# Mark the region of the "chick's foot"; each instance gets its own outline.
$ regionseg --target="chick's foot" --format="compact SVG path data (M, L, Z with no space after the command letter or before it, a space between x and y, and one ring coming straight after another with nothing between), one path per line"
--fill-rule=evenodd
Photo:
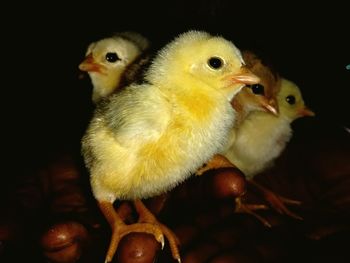
M161 227L159 225L151 223L141 222L136 223L128 225L124 223L122 219L114 209L113 204L108 202L99 202L99 206L101 210L108 222L110 226L112 231L112 235L107 253L105 259L105 263L111 262L120 242L123 237L133 232L137 232L146 233L153 235L158 242L162 244L162 248L164 245L164 239Z
M139 224L149 224L159 228L161 231L166 237L168 239L169 245L173 258L179 262L181 262L181 259L178 247L180 243L179 240L174 232L166 226L158 221L154 215L150 212L142 202L141 200L135 200L134 202L135 208L137 211L139 215L139 221L138 219ZM162 249L163 247L164 243L163 245L162 243Z
M248 182L258 188L261 192L266 202L276 211L281 214L284 214L289 216L295 219L302 220L303 220L303 218L289 210L286 205L294 205L298 206L301 205L301 202L297 200L293 200L282 196L270 190L258 183L252 180Z

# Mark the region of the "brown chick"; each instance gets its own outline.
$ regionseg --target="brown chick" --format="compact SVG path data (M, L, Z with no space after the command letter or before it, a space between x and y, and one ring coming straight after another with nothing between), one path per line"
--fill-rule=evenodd
M248 68L258 76L261 76L259 84L248 85L239 92L235 98L231 102L234 108L238 113L238 118L236 119L237 127L252 111L263 111L272 113L274 115L278 115L278 108L277 95L279 91L280 87L280 79L277 73L273 71L262 63L261 59L257 57L254 53L248 50L242 52L243 58Z

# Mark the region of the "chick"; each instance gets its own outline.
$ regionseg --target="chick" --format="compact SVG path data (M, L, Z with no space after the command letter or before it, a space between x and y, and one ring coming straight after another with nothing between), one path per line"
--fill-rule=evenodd
M262 112L253 112L242 122L236 130L236 136L235 141L231 146L225 155L230 160L236 164L238 168L244 172L248 179L252 179L256 175L272 165L274 160L279 156L286 146L292 136L292 132L291 123L298 118L305 116L314 116L313 112L305 106L301 93L296 84L286 79L282 78L281 83L281 89L277 96L280 112L278 117Z
M299 202L278 196L262 186L254 182L254 176L272 166L276 158L282 153L292 136L292 132L291 123L298 118L306 116L314 116L313 112L305 106L301 93L296 84L282 77L281 82L281 88L277 96L280 112L278 117L262 112L252 112L235 130L235 139L231 146L226 150L225 157L237 166L246 176L250 183L256 186L264 193L265 197L274 208L281 213L285 213L295 218L301 218L291 212L284 206L283 202L293 204L299 204ZM262 219L265 225L270 225ZM245 209L246 212L253 212Z
M122 237L131 232L146 232L154 235L157 241L164 243L163 234L168 238L173 257L180 261L176 238L172 231L158 221L143 204L140 199L155 196L170 190L185 180L216 153L220 152L225 144L230 129L235 120L235 112L229 102L244 85L257 83L260 79L246 69L240 52L233 43L219 36L214 36L202 31L189 31L178 36L159 51L145 74L143 84L132 84L112 95L105 101L99 104L82 140L82 151L86 165L90 173L90 180L93 194L102 212L112 228L112 236L105 262L110 262ZM114 209L113 204L117 200L132 200L139 215L139 222L126 226Z
M134 79L137 72L141 66L147 62L147 56L144 55L150 46L150 41L137 32L128 31L117 33L110 37L99 40L90 44L87 49L85 58L79 65L79 69L88 73L93 84L92 97L93 102L96 103L106 96L108 96L121 87L126 85Z

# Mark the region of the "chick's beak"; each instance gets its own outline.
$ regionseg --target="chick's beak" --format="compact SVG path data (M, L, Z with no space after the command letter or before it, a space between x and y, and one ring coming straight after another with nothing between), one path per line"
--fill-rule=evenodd
M249 70L245 67L241 67L241 72L237 74L230 75L229 78L232 84L233 83L239 83L248 85L253 84L259 83L260 82L260 78L254 74Z
M272 99L267 102L268 103L263 103L263 107L269 112L276 116L280 115L279 114L279 109L277 101L274 99Z
M311 116L309 117L315 116L315 113L313 111L306 107L302 108L299 112L299 115L303 117L306 116Z
M85 58L79 65L79 69L82 71L91 72L95 72L102 73L103 69L102 65L97 64L94 59L91 53L85 57Z

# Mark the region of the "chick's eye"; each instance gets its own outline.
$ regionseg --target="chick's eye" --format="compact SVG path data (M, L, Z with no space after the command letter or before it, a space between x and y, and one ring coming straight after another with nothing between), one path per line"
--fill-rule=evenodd
M292 95L290 95L286 97L286 100L290 105L294 105L296 101L295 97Z
M108 52L105 56L105 57L107 61L112 63L118 61L116 60L120 60L120 59L116 53L114 52Z
M219 69L223 66L223 62L222 59L221 59L217 57L213 57L208 60L208 64L211 68L215 69Z
M252 87L251 88L254 94L264 95L265 94L264 91L264 86L260 84L254 84L250 86Z

